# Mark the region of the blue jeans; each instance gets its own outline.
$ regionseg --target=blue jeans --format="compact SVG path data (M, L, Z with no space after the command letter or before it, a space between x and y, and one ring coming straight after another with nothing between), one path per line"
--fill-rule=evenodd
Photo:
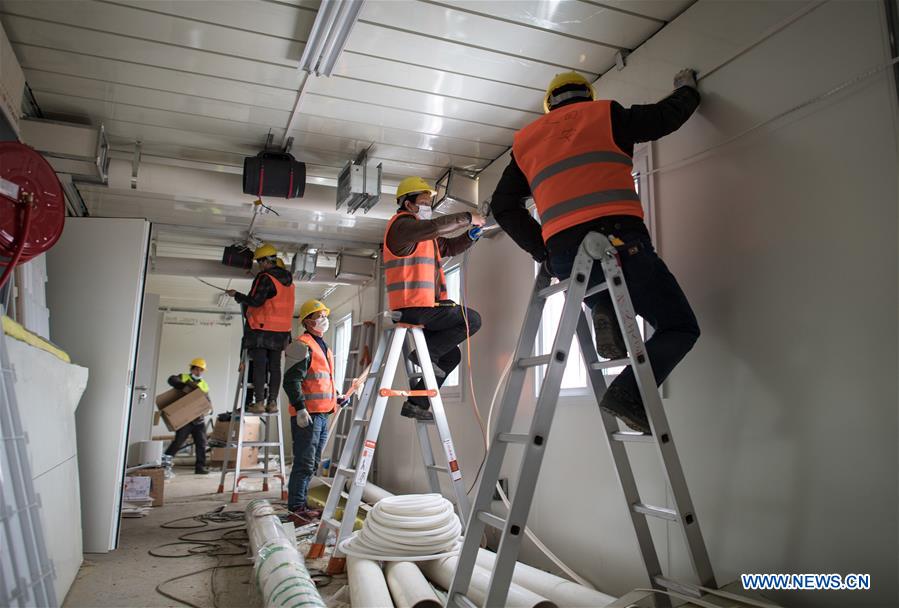
M686 297L666 265L656 254L647 230L641 225L639 229L613 233L628 245L639 244L640 248L635 254L628 255L626 246L621 256L623 273L636 313L645 319L654 329L653 335L646 343L647 352L657 384L661 384L681 360L691 349L700 335L698 323ZM551 271L561 279L569 278L578 249L566 249L561 251L551 250L549 260ZM639 399L639 392L632 369L629 365L615 380L612 385ZM594 311L598 306L609 312L611 318L615 319L614 310L609 293L605 291L585 299L585 303ZM600 262L595 261L587 286L593 286L605 280Z
M311 423L303 429L296 424L296 417L291 417L290 422L293 445L293 463L288 483L288 509L292 511L296 509L305 507L309 483L319 465L321 458L321 454L328 437L328 422L330 417L330 413L313 413Z

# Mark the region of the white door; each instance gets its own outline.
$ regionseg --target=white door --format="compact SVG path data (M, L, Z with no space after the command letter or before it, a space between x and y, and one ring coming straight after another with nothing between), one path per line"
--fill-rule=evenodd
M61 239L48 254L47 300L51 315L50 324L51 339L69 353L74 363L89 368L88 384L76 414L76 427L82 510L82 528L84 552L105 552L116 548L118 541L120 504L125 462L126 442L137 352L138 334L146 271L150 223L141 219L67 218Z
M132 398L130 428L128 441L129 445L129 464L137 464L135 447L138 442L150 440L152 432L152 421L155 408L154 398L162 324L162 315L159 309L160 298L159 294L145 293L141 315L138 355Z

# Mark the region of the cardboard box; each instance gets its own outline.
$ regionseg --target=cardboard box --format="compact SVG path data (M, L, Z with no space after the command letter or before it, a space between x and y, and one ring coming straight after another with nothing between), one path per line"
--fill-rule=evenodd
M130 475L125 477L122 500L126 501L143 500L149 498L151 482L151 477Z
M224 448L218 447L212 449L210 461L210 465L220 467L223 465L224 458L226 451L229 459L229 468L234 468L234 462L236 458L237 448ZM245 447L242 454L241 469L249 468L253 468L258 465L259 447Z
M261 430L261 425L259 417L249 417L245 420L243 438L244 441L256 441L260 440ZM215 421L213 430L209 437L209 441L216 441L223 444L227 442L227 437L230 421ZM236 420L234 424L239 424Z
M213 411L212 405L206 394L199 390L192 389L188 392L173 388L157 396L156 401L157 406L161 412L163 420L169 430L175 431L188 424L194 420Z
M153 502L154 507L164 506L164 486L165 478L164 469L160 467L158 468L147 468L134 471L129 474L130 476L145 477L150 477L150 488L149 495Z

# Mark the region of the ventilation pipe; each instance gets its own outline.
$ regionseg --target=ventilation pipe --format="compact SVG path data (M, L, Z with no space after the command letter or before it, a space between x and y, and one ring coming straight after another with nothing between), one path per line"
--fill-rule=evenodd
M421 570L428 579L445 589L449 589L451 583L457 567L458 557L454 556L420 563ZM505 606L509 608L557 608L557 604L513 582L510 586ZM466 595L469 599L481 606L485 601L491 573L483 568L476 566L473 570L469 589Z
M387 584L394 599L397 608L440 608L441 604L435 592L415 563L409 562L388 562L385 567Z
M381 567L374 561L347 556L347 567L350 590L350 605L354 608L392 608L394 605Z

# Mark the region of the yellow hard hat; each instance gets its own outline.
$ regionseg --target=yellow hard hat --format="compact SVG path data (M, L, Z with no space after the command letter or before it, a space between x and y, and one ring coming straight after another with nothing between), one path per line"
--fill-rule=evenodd
M325 315L329 315L330 311L324 303L318 300L313 299L305 302L301 307L299 316L300 320L303 320L310 315L322 310Z
M194 358L190 363L190 367L197 367L205 371L207 369L207 365L205 359L201 358Z
M429 192L432 196L437 193L430 185L429 183L420 177L414 176L402 179L397 188L396 199L398 200L408 194L423 192Z
M264 243L255 250L254 255L254 260L258 260L262 258L269 257L277 255L277 251L275 247L268 243Z
M591 84L584 76L577 72L571 71L557 74L552 80L547 88L544 99L544 109L545 113L549 113L551 108L550 103L554 91L568 85L581 85L585 87L589 90L591 100L595 100L595 93Z

